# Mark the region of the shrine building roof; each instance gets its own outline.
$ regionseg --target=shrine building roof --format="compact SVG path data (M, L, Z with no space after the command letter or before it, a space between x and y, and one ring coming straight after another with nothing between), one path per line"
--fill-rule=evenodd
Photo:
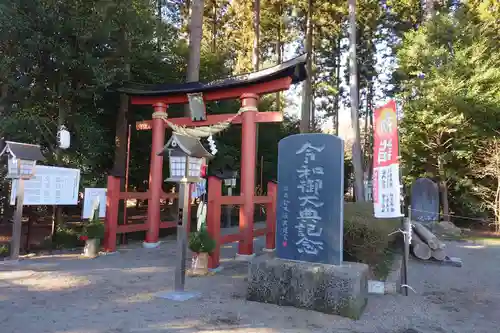
M208 83L198 82L194 82L175 84L163 84L147 85L130 83L116 90L133 96L164 96L197 93L201 93L234 88L241 88L243 87L290 77L292 84L303 81L307 76L305 65L308 54L304 54L282 63L279 65L255 72L216 80Z

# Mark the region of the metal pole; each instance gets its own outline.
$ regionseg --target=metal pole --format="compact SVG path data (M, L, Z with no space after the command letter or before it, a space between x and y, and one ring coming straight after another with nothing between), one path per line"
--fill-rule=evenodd
M411 206L409 206L409 212L407 218L403 218L404 236L404 255L402 269L401 279L402 291L403 295L408 296L408 272L409 254L410 250L411 220Z
M174 287L176 292L183 292L185 283L186 258L187 250L187 234L186 227L188 223L189 195L189 184L186 178L182 178L180 182L179 191L179 209L178 214L177 237L178 263L176 267Z
M231 225L231 217L232 205L227 205L226 208L226 227L230 227ZM228 196L232 196L232 186L229 186L228 189Z
M11 245L10 252L10 260L18 260L19 256L22 228L23 202L24 204L24 181L21 177L18 181L16 195L16 210L14 216L14 220L11 240L10 247Z

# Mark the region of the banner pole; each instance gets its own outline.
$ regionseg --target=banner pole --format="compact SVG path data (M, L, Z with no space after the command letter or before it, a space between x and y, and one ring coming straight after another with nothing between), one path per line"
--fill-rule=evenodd
M399 122L400 123L397 111L397 105L395 105L397 128L398 152L399 177L400 189L400 201L402 216L403 244L403 259L401 275L401 291L404 296L408 296L408 291L409 287L408 282L408 276L409 258L411 238L411 205L408 206L408 218L405 217L405 201L403 179L401 163L401 148L399 144L399 136L400 138L399 127L400 129Z

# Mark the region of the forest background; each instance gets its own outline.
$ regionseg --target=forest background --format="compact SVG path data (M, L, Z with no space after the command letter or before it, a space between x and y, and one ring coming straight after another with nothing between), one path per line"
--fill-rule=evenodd
M150 119L152 110L147 107L130 107L127 96L116 93L114 89L127 82L152 83L176 83L188 81L207 81L269 67L301 53L309 53L310 79L286 93L263 96L259 107L261 111L282 111L286 117L282 125L260 124L258 139L258 173L263 175L263 183L276 178L277 142L285 136L302 131L322 131L337 134L350 106L348 59L348 2L330 0L42 0L37 1L5 0L0 5L0 137L15 141L41 144L48 164L80 168L82 173L81 187L104 187L107 173L124 174L128 125L132 124L129 190L146 190L152 133L134 130L135 121ZM500 5L497 0L425 0L358 0L356 13L359 113L364 175L369 179L371 175L373 109L391 97L397 100L401 117L400 132L403 180L407 192L414 178L428 176L440 184L443 218L448 219L451 214L474 218L487 224L500 221L500 143L497 138L500 119ZM227 165L239 170L241 129L233 127L216 138L219 152L210 167L216 169ZM234 113L238 108L237 100L207 104L208 113ZM63 151L56 146L57 128L66 125L72 136L71 148ZM10 214L8 181L0 185L0 204L4 219ZM346 184L353 181L350 149L352 137L346 136ZM184 114L184 107L171 107L168 114L174 117ZM2 165L0 180L6 174Z

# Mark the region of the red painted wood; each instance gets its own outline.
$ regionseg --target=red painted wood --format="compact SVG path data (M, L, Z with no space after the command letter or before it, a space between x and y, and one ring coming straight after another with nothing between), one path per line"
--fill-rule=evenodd
M242 235L238 233L239 234L230 234L221 236L220 241L221 244L225 244L232 243L237 241L241 241L242 237Z
M254 203L255 181L256 142L256 125L255 121L257 112L258 96L254 94L242 94L241 99L242 107L253 108L256 110L248 110L242 114L242 135L241 158L241 192L244 202L239 212L239 227L240 233L243 237L243 240L239 242L238 254L245 255L249 255L253 254L253 237Z
M250 93L259 95L281 91L289 89L292 81L291 77L287 77L268 82L260 83L248 86L208 92L203 93L204 101L209 101L231 99L235 99L246 93ZM184 104L188 103L187 94L180 94L182 95L166 96L131 96L131 104L136 105L153 105L157 103L163 103L168 105L175 104Z
M105 225L104 248L106 252L112 252L116 251L116 239L118 223L118 209L120 189L120 178L112 176L108 176L107 183L106 208Z
M236 115L234 114L217 114L215 115L208 115L206 121L194 122L189 117L173 118L169 118L169 121L179 126L193 127L196 126L208 126L220 123L225 121ZM260 123L264 123L283 122L283 114L280 112L259 112L256 116L256 122ZM153 121L151 120L145 120L136 122L136 130L151 130ZM242 124L242 119L241 115L232 120L232 124ZM169 128L168 127L167 123L164 123L165 128Z
M267 206L266 224L268 232L266 235L266 249L275 249L276 235L276 228L277 222L276 218L277 206L277 184L273 182L269 182L267 187L268 195L272 200Z
M216 247L209 257L209 268L217 268L220 263L220 253L221 239L220 235L221 217L221 209L220 200L222 196L222 184L221 180L216 177L210 176L208 179L208 194L207 217L207 229L209 233L216 243Z
M160 229L176 228L177 226L177 222L175 221L163 221L161 222L160 223Z
M218 203L218 204L223 205L242 205L244 201L244 200L242 196L223 196L219 198Z
M148 229L148 226L144 223L140 223L136 224L133 224L119 225L117 229L117 233L122 233L120 234L127 233L128 233L140 231L144 231Z
M255 196L254 199L254 203L257 204L268 204L272 202L272 197L268 196Z
M117 229L117 233L127 233L141 231L146 231L148 228L147 224L143 223L139 223L135 224L118 225ZM174 222L168 221L167 221L160 222L160 226L159 224L160 229L174 228L178 225L177 224L174 220Z
M119 195L119 199L131 199L146 200L150 198L150 193L148 192L120 192Z
M165 136L164 121L159 118L153 119L152 136L152 146L150 166L149 192L151 196L148 201L148 216L147 221L148 229L147 229L145 242L150 243L158 243L160 218L160 198L163 192L162 190L163 178L162 170L163 168L163 157L156 154L163 149ZM166 113L167 105L163 103L155 103L154 108L155 112L159 112Z
M267 228L262 228L253 230L253 236L255 237L259 237L265 235L269 234L268 233L268 228L266 227Z
M160 198L165 200L166 199L177 199L178 197L178 193L167 193L162 191L162 193L160 197Z

